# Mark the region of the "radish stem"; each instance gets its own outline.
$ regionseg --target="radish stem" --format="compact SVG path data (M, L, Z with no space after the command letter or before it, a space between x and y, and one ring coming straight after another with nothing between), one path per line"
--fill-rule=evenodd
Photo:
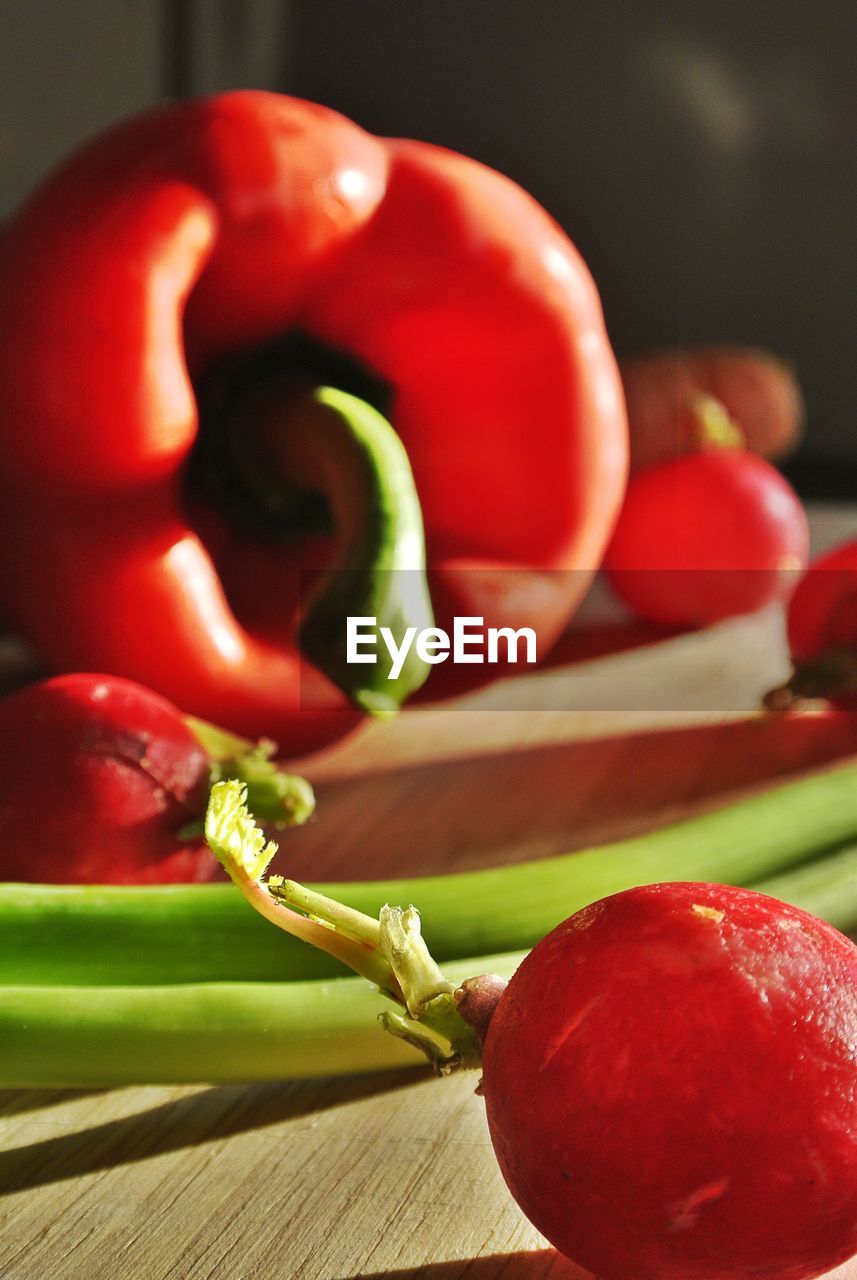
M254 742L191 716L185 716L185 723L209 757L210 786L225 779L239 780L247 786L249 808L258 820L280 827L302 825L314 812L315 800L312 788L304 778L284 772L275 764L276 744L266 738ZM185 825L180 838L189 839L202 834L204 824L197 819Z
M458 1011L454 986L444 977L423 940L419 912L415 907L381 906L378 921L329 898L277 876L266 882L267 867L278 846L267 843L246 806L247 787L234 779L215 784L210 795L205 824L206 841L251 906L290 935L308 940L343 961L357 974L369 978L404 1009L408 1017L389 1018L382 1024L395 1035L420 1048L440 1073L462 1065L478 1065L481 1060L480 1044ZM317 931L315 937L307 935L308 925ZM300 904L306 916L293 909Z

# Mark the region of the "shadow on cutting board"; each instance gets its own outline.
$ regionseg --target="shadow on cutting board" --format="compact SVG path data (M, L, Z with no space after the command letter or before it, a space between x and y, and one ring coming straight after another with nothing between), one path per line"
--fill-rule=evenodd
M427 1069L418 1067L412 1071L387 1072L328 1081L215 1086L127 1116L0 1152L0 1196L148 1159L172 1151L184 1149L327 1110L398 1089L409 1082L427 1077ZM85 1095L85 1091L56 1092L53 1103Z
M361 1272L348 1280L597 1280L590 1273L586 1272L552 1249L546 1249L420 1265L416 1267L376 1272Z
M599 1280L596 1276L583 1270L554 1250L547 1249L421 1265L417 1267L375 1272L360 1272L347 1280ZM857 1260L851 1260L818 1280L857 1280Z
M25 1090L11 1089L0 1089L0 1118L7 1118L75 1101L85 1097L93 1096L105 1091L100 1089L40 1089L34 1088Z
M762 786L857 752L857 719L841 713L821 715L759 716L740 721L650 730L575 741L523 746L516 750L457 759L401 763L396 768L317 782L318 820L290 832L272 868L297 879L345 879L466 870L556 854L587 845L622 838L724 802L732 792Z

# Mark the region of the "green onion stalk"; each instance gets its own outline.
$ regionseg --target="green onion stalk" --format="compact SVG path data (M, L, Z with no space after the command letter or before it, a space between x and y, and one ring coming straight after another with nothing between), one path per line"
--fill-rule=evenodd
M244 896L267 918L320 947L340 966L346 964L362 976L281 981L216 981L129 986L7 985L0 987L0 1087L92 1087L143 1082L232 1082L303 1077L414 1067L428 1060L438 1073L479 1064L478 1019L465 1006L468 995L487 982L494 994L520 963L525 949L450 961L441 970L422 939L419 913L412 907L382 906L374 918L353 905L265 872L277 846L266 842L246 810L242 784L231 780L213 788L206 836ZM857 839L810 860L755 881L753 886L849 929L857 926ZM716 814L669 830L705 829ZM792 795L816 779L775 790ZM268 927L273 939L285 942L288 936ZM763 798L730 807L733 813ZM233 894L249 920L255 918Z
M857 765L852 761L776 787L666 828L599 847L510 866L447 875L312 887L324 896L376 919L384 903L419 903L428 947L439 962L475 955L529 949L555 925L595 899L641 884L673 880L712 881L764 889L770 877L777 877L775 896L788 897L792 882L798 895L809 893L821 905L815 912L844 930L857 926L857 889L848 878L849 846L857 845ZM273 930L246 907L232 885L112 886L61 886L0 884L0 985L78 986L300 981L340 976L346 972L341 958ZM842 864L824 856L844 849Z

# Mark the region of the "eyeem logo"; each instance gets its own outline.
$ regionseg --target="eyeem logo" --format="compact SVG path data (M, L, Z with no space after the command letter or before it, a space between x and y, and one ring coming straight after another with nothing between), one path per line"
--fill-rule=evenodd
M346 660L348 664L375 664L378 660L379 636L391 660L388 679L397 679L412 648L423 662L434 665L451 659L454 664L496 664L502 661L517 663L519 646L523 641L525 648L525 663L537 663L537 635L531 628L485 627L483 616L463 616L454 618L452 636L442 628L430 627L421 630L414 626L406 627L399 644L390 627L378 627L377 618L370 616L348 616L346 628ZM505 652L501 658L501 643Z

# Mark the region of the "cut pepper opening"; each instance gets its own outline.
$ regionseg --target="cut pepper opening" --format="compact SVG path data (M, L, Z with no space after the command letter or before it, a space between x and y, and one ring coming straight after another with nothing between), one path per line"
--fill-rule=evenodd
M423 630L433 622L425 568L425 544L420 506L405 448L381 409L392 402L392 389L344 353L328 349L301 334L294 334L257 352L225 359L199 382L200 429L188 476L189 487L222 510L236 527L259 540L280 543L332 533L335 548L321 575L304 586L297 637L303 654L362 709L376 716L390 715L424 682L430 667L412 652L394 679L388 645L378 644L374 664L349 665L346 651L347 617L374 618L376 633L387 627L398 644L411 626Z

